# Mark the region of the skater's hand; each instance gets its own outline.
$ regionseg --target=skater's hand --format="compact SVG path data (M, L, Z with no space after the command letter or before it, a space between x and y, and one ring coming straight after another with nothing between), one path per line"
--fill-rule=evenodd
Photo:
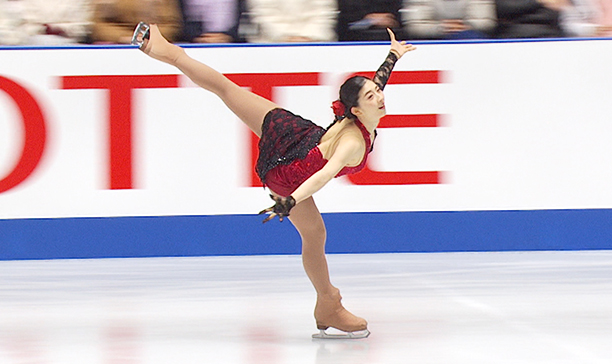
M285 198L285 197L270 195L270 198L275 201L275 204L272 206L259 212L259 214L270 214L267 218L262 221L262 223L265 223L277 216L279 217L279 221L283 221L284 217L290 216L289 215L290 210L294 207L296 203L295 199L291 196Z
M400 58L406 53L411 51L416 50L416 46L412 45L413 44L408 44L404 41L399 42L396 40L394 32L391 29L387 28L387 30L390 36L391 42L391 52L395 53L397 55L398 59Z

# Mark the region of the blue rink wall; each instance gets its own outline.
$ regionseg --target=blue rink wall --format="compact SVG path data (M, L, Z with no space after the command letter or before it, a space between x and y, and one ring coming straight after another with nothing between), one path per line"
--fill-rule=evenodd
M137 257L231 255L300 254L300 242L298 234L290 223L275 221L262 225L260 215L217 215L204 216L26 219L0 220L0 260L34 259ZM324 213L328 231L327 252L334 253L448 252L465 251L571 250L612 249L612 209L590 210L479 211L453 212Z

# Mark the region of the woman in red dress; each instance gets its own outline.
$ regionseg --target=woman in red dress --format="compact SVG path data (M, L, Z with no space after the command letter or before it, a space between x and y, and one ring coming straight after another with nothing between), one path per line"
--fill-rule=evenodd
M314 315L320 333L314 337L330 337L325 332L326 328L333 327L346 333L343 337L355 338L368 337L367 321L352 314L342 306L340 292L331 282L325 253L326 230L321 214L316 206L312 196L333 178L345 174L358 172L364 167L379 121L385 114L384 96L382 91L390 75L395 62L406 53L415 49L412 45L397 41L390 29L391 50L373 80L358 75L349 79L341 86L339 99L333 103L336 119L328 128L324 129L235 84L219 72L188 56L183 49L168 42L156 26L141 23L134 34L134 41L144 53L151 57L176 67L199 86L216 94L260 139L257 172L262 181L269 189L275 204L261 213L270 213L264 222L276 217L289 219L300 234L302 241L302 257L304 268L317 293L317 300Z

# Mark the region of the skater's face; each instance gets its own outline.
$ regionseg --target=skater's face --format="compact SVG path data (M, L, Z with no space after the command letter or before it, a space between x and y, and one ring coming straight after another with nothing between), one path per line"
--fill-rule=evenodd
M353 107L351 111L354 115L363 120L370 119L379 119L386 114L384 95L381 89L371 80L367 80L364 84L359 93L358 105Z
M345 116L352 118L356 117L352 112L353 108L359 104L360 93L362 89L365 84L369 79L363 76L353 76L345 81L341 87L339 94L339 98L346 108L346 112Z

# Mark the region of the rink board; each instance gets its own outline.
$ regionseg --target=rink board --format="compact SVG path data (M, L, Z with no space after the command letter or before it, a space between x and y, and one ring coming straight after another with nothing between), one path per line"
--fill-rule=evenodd
M381 122L375 146L364 172L335 179L314 197L327 222L330 253L413 252L574 249L612 249L612 142L612 71L612 39L585 39L517 42L425 42L399 62L385 91L387 115ZM256 140L218 98L192 84L174 68L147 58L132 46L56 48L0 48L0 259L21 259L264 254L297 254L300 250L299 238L289 222L262 225L256 213L272 203L252 172ZM237 83L324 127L334 119L330 106L343 79L354 73L375 71L385 57L389 46L380 43L303 45L185 46L192 56L205 61Z
M211 216L133 217L0 220L0 229L3 233L3 243L0 247L0 259L38 259L232 255L300 254L300 239L291 224L275 222L261 225L261 217L253 215ZM464 251L508 251L612 249L612 210L548 210L540 211L410 212L323 214L328 230L327 253L455 252Z

